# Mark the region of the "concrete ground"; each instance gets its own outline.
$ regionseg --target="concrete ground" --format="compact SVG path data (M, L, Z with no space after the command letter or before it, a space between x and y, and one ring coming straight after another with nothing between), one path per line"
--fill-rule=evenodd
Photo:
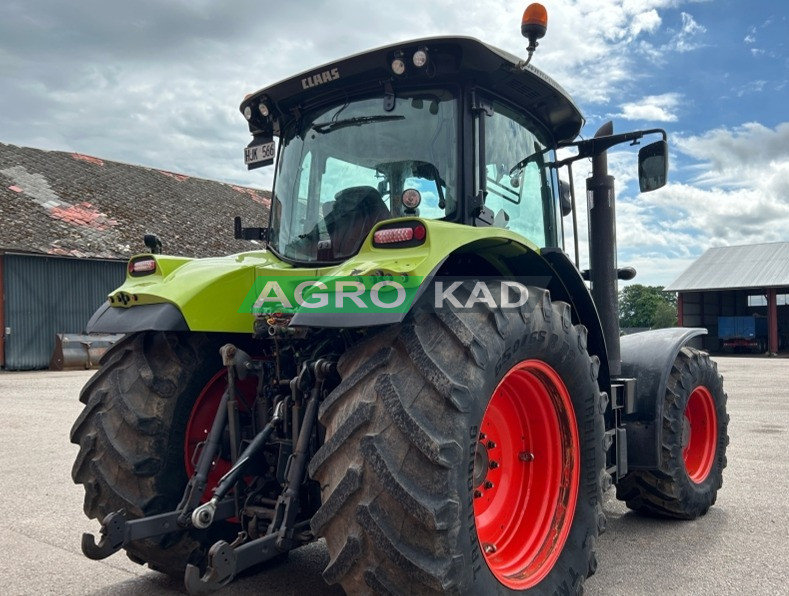
M717 357L729 397L730 439L727 469L717 503L704 518L691 522L652 520L631 513L609 493L605 498L609 529L600 540L598 573L585 584L587 595L788 593L789 575L786 566L789 554L789 359ZM80 554L80 536L83 531L97 532L99 524L84 517L82 510L82 487L73 485L69 473L78 448L68 441L69 428L81 409L76 395L91 373L85 372L0 373L0 443L6 462L0 511L0 570L2 593L16 595L69 594L158 595L184 593L181 583L134 564L121 553L99 562L89 561ZM341 594L339 589L325 586L319 574L327 561L326 547L319 542L291 553L289 561L236 581L221 593L229 595L265 594L276 596L294 595Z

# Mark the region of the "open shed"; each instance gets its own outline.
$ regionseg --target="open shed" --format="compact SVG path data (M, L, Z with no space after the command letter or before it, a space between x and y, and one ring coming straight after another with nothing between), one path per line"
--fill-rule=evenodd
M678 324L684 327L706 327L709 333L703 340L703 348L714 352L722 349L721 331L719 327L720 317L764 317L766 321L766 345L769 352L776 353L789 347L789 241L751 245L719 247L709 249L664 290L678 292Z

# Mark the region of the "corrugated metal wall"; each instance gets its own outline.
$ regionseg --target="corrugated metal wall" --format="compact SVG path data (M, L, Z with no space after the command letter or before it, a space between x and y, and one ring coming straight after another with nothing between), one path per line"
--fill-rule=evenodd
M106 298L107 294L124 281L126 262L11 254L0 255L3 260L4 310L5 335L5 370L26 370L47 368L53 351L55 333L82 333L90 317Z

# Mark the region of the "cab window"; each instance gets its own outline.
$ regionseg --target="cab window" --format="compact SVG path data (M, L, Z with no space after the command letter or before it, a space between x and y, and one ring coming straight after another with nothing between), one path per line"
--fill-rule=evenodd
M527 118L510 110L506 106L494 104L494 114L485 117L485 152L486 194L485 205L492 210L494 219L493 225L515 231L540 247L556 245L553 178L545 165L552 157L552 151L548 150L538 126ZM513 172L513 167L527 157L531 157L524 166Z

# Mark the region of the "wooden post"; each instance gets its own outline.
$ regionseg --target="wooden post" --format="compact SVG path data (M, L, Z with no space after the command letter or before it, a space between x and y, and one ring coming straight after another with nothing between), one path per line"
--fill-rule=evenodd
M684 326L683 307L683 293L679 291L677 298L677 326L681 327Z

